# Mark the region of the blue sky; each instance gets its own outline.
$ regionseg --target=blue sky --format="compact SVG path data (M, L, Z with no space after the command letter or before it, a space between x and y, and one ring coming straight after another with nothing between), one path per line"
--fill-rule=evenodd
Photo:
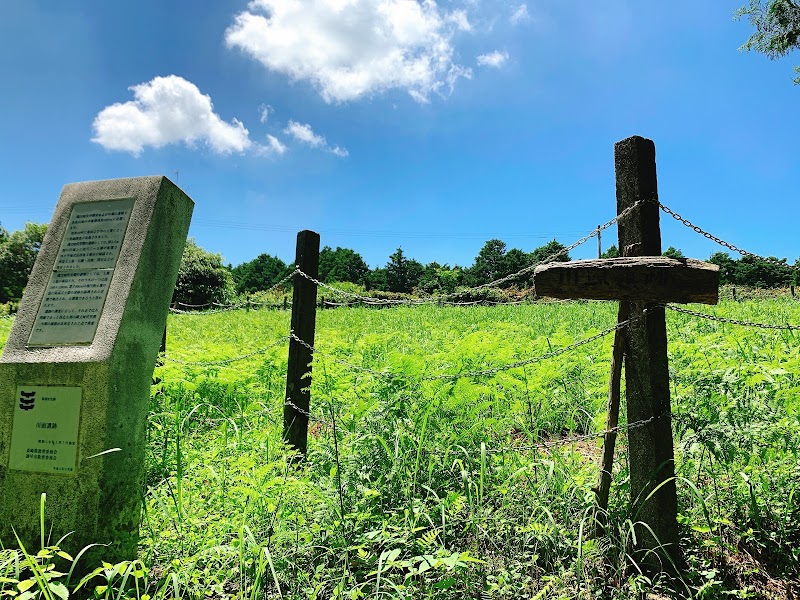
M196 202L190 236L234 265L268 252L291 262L297 230L318 230L323 245L353 247L373 267L384 264L398 246L419 261L469 265L487 238L498 238L527 252L555 238L567 245L615 214L613 143L638 134L656 141L660 201L724 239L755 253L798 259L799 88L791 82L798 55L772 62L762 55L737 51L752 29L731 17L743 0L674 1L669 4L618 0L599 3L575 0L327 0L108 1L4 0L0 13L0 68L5 80L0 101L0 224L12 231L27 221L47 222L64 183L162 173L178 183ZM720 248L662 215L662 241L701 259ZM592 257L597 243L588 243L572 257ZM615 229L604 234L604 247L617 240Z

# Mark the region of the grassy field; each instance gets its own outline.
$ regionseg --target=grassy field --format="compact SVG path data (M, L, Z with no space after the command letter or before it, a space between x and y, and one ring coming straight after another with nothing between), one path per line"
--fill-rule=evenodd
M687 566L678 578L650 580L638 573L633 549L635 516L629 513L626 438L620 435L606 536L590 536L601 440L587 436L603 429L612 334L552 358L509 369L503 366L556 351L614 325L615 304L589 302L486 307L349 308L318 312L308 460L296 469L281 441L289 314L277 310L170 316L167 361L156 371L162 382L153 387L149 434L146 507L140 556L145 569L129 565L103 569L89 587L111 581L100 593L117 593L124 573L141 588L131 596L202 598L628 598L653 589L664 596L790 598L800 592L800 342L797 332L745 328L667 311L681 531ZM800 324L800 303L787 298L721 304L701 310L730 318L777 324ZM441 375L495 369L495 374L435 379ZM0 318L0 342L5 340L11 320ZM226 364L209 364L255 352L251 357ZM0 561L0 589L18 589L4 580Z

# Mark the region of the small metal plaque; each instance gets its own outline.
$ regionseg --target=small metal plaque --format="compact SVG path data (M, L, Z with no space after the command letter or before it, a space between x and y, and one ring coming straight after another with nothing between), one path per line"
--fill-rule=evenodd
M9 469L24 471L63 474L75 474L77 470L77 449L82 391L80 387L42 386L21 386L17 388L13 417Z
M134 204L133 198L107 201L78 203L73 207L51 276L37 314L27 346L61 346L89 344L93 341Z

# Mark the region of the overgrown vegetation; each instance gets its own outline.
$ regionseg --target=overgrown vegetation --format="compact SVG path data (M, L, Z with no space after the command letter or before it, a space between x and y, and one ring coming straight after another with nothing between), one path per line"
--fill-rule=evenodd
M407 256L401 247L391 254L385 266L370 270L361 255L351 249L323 247L319 257L319 280L328 284L352 284L359 295L379 298L436 295L452 295L467 290L455 300L468 301L480 300L511 301L533 288L531 274L508 277L553 255L562 262L570 259L565 246L555 239L529 252L514 248L508 249L504 241L493 239L486 242L469 267L452 266L434 261L425 265ZM224 304L233 302L282 303L281 294L261 297L293 272L295 266L269 254L262 254L252 260L236 266L224 266L222 255L205 250L190 238L184 250L173 299L185 308L207 308L214 304ZM0 315L15 311L35 259L47 226L28 223L23 230L9 234L0 225ZM708 260L720 266L721 283L760 288L778 288L798 285L797 268L792 268L785 258L764 260L749 255L736 260L727 253L716 252ZM501 278L509 278L485 295L469 290ZM619 257L619 251L613 244L601 255L605 258ZM681 250L669 246L663 256L683 258ZM800 267L800 257L794 264Z
M286 348L282 343L244 361L212 366L166 363L157 374L163 381L153 388L141 563L101 566L84 588L99 586L99 597L115 597L125 585L130 597L181 598L630 598L645 590L666 596L788 598L800 581L800 352L796 333L744 328L667 312L682 534L688 567L678 578L649 580L640 574L632 557L634 516L628 513L626 439L621 437L608 520L609 536L590 537L599 440L570 441L574 436L603 430L610 337L536 364L455 380L424 380L428 376L487 369L569 345L609 326L617 315L613 303L580 303L487 307L343 309L319 312L312 398L313 421L307 461L296 470L281 440ZM272 344L288 332L288 311L241 311L209 315L171 315L167 353L174 358L207 362L241 355ZM774 323L800 323L800 302L784 299L724 303L713 312L732 318ZM0 589L19 592L31 573L4 554L0 566ZM6 334L10 319L0 319L0 334Z

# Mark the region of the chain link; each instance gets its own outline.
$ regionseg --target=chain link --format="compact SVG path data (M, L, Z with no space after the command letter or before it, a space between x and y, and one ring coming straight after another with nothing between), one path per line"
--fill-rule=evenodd
M169 356L163 356L163 360L174 363L189 366L215 366L226 365L235 362L241 361L267 352L273 348L284 343L289 339L288 336L282 336L277 341L272 344L254 351L247 354L231 358L212 361L186 361L173 358Z
M320 423L327 426L331 426L331 423L323 418L316 415L298 406L288 398L285 399L284 406L289 407L301 414L307 417L309 420Z
M565 437L554 440L546 440L528 445L515 445L494 449L487 449L486 454L500 454L512 451L516 452L548 449L561 446L569 445L589 440L600 439L611 433L622 433L643 427L665 416L666 415L658 415L628 424L621 425L601 431ZM287 397L284 404L312 421L331 427L331 423L325 419L313 413L298 406ZM440 454L443 452L434 452Z
M341 296L352 298L358 302L373 305L419 305L430 304L433 302L427 299L419 300L383 299L371 298L336 288L298 269L296 273L319 287L330 290L332 292Z
M742 326L776 330L800 331L800 326L787 324L781 325L759 323L717 316L682 308L674 305L666 304L664 307L670 310L692 316L714 321Z
M717 237L701 228L679 214L669 208L657 200L652 200L657 203L661 210L697 233L714 242L726 248L743 256L747 256L779 266L786 267L793 270L800 270L800 265L792 265L772 257L765 257L742 249Z
M497 286L507 282L516 278L534 271L537 266L556 261L559 257L564 255L595 237L601 232L615 224L630 213L635 209L648 200L639 200L604 224L596 228L574 243L552 254L538 262L528 266L515 273L491 282L473 288L475 291Z
M562 348L557 349L544 354L493 368L451 374L435 375L419 377L418 381L449 381L468 378L491 376L500 372L540 362L571 351L608 335L626 326L635 319L628 319L589 337ZM392 379L405 379L409 376L387 371L379 371L356 365L320 351L300 338L292 331L288 336L315 354L358 371L365 372L381 378Z
M609 433L617 433L624 432L643 427L659 419L664 417L664 415L658 415L642 420L633 423L617 426L603 431L567 437L549 441L544 441L529 445L521 446L510 446L500 449L490 449L486 452L491 454L504 453L510 451L524 451L544 449L565 445L568 445L585 441L602 438Z
M389 299L379 299L368 297L338 289L315 278L298 269L296 273L319 286L341 296L352 298L354 301L369 305L425 305L441 303L451 305L470 305L480 303L485 301L448 303L448 299L456 298L471 293L485 291L533 272L537 266L555 261L559 258L597 236L601 232L615 224L645 202L650 200L639 200L604 224L599 226L577 241L537 262L527 266L514 273L484 284L453 293L417 300Z
M201 308L211 306L216 306L220 308L205 311L186 311L171 307L170 311L177 314L197 314L206 315L222 313L252 306L263 306L270 303L262 303L246 300L243 302L234 304L226 305L214 302L200 305L193 305L180 302L176 302L176 305L191 308ZM299 269L296 269L261 293L266 294L271 292L282 286L299 272Z

